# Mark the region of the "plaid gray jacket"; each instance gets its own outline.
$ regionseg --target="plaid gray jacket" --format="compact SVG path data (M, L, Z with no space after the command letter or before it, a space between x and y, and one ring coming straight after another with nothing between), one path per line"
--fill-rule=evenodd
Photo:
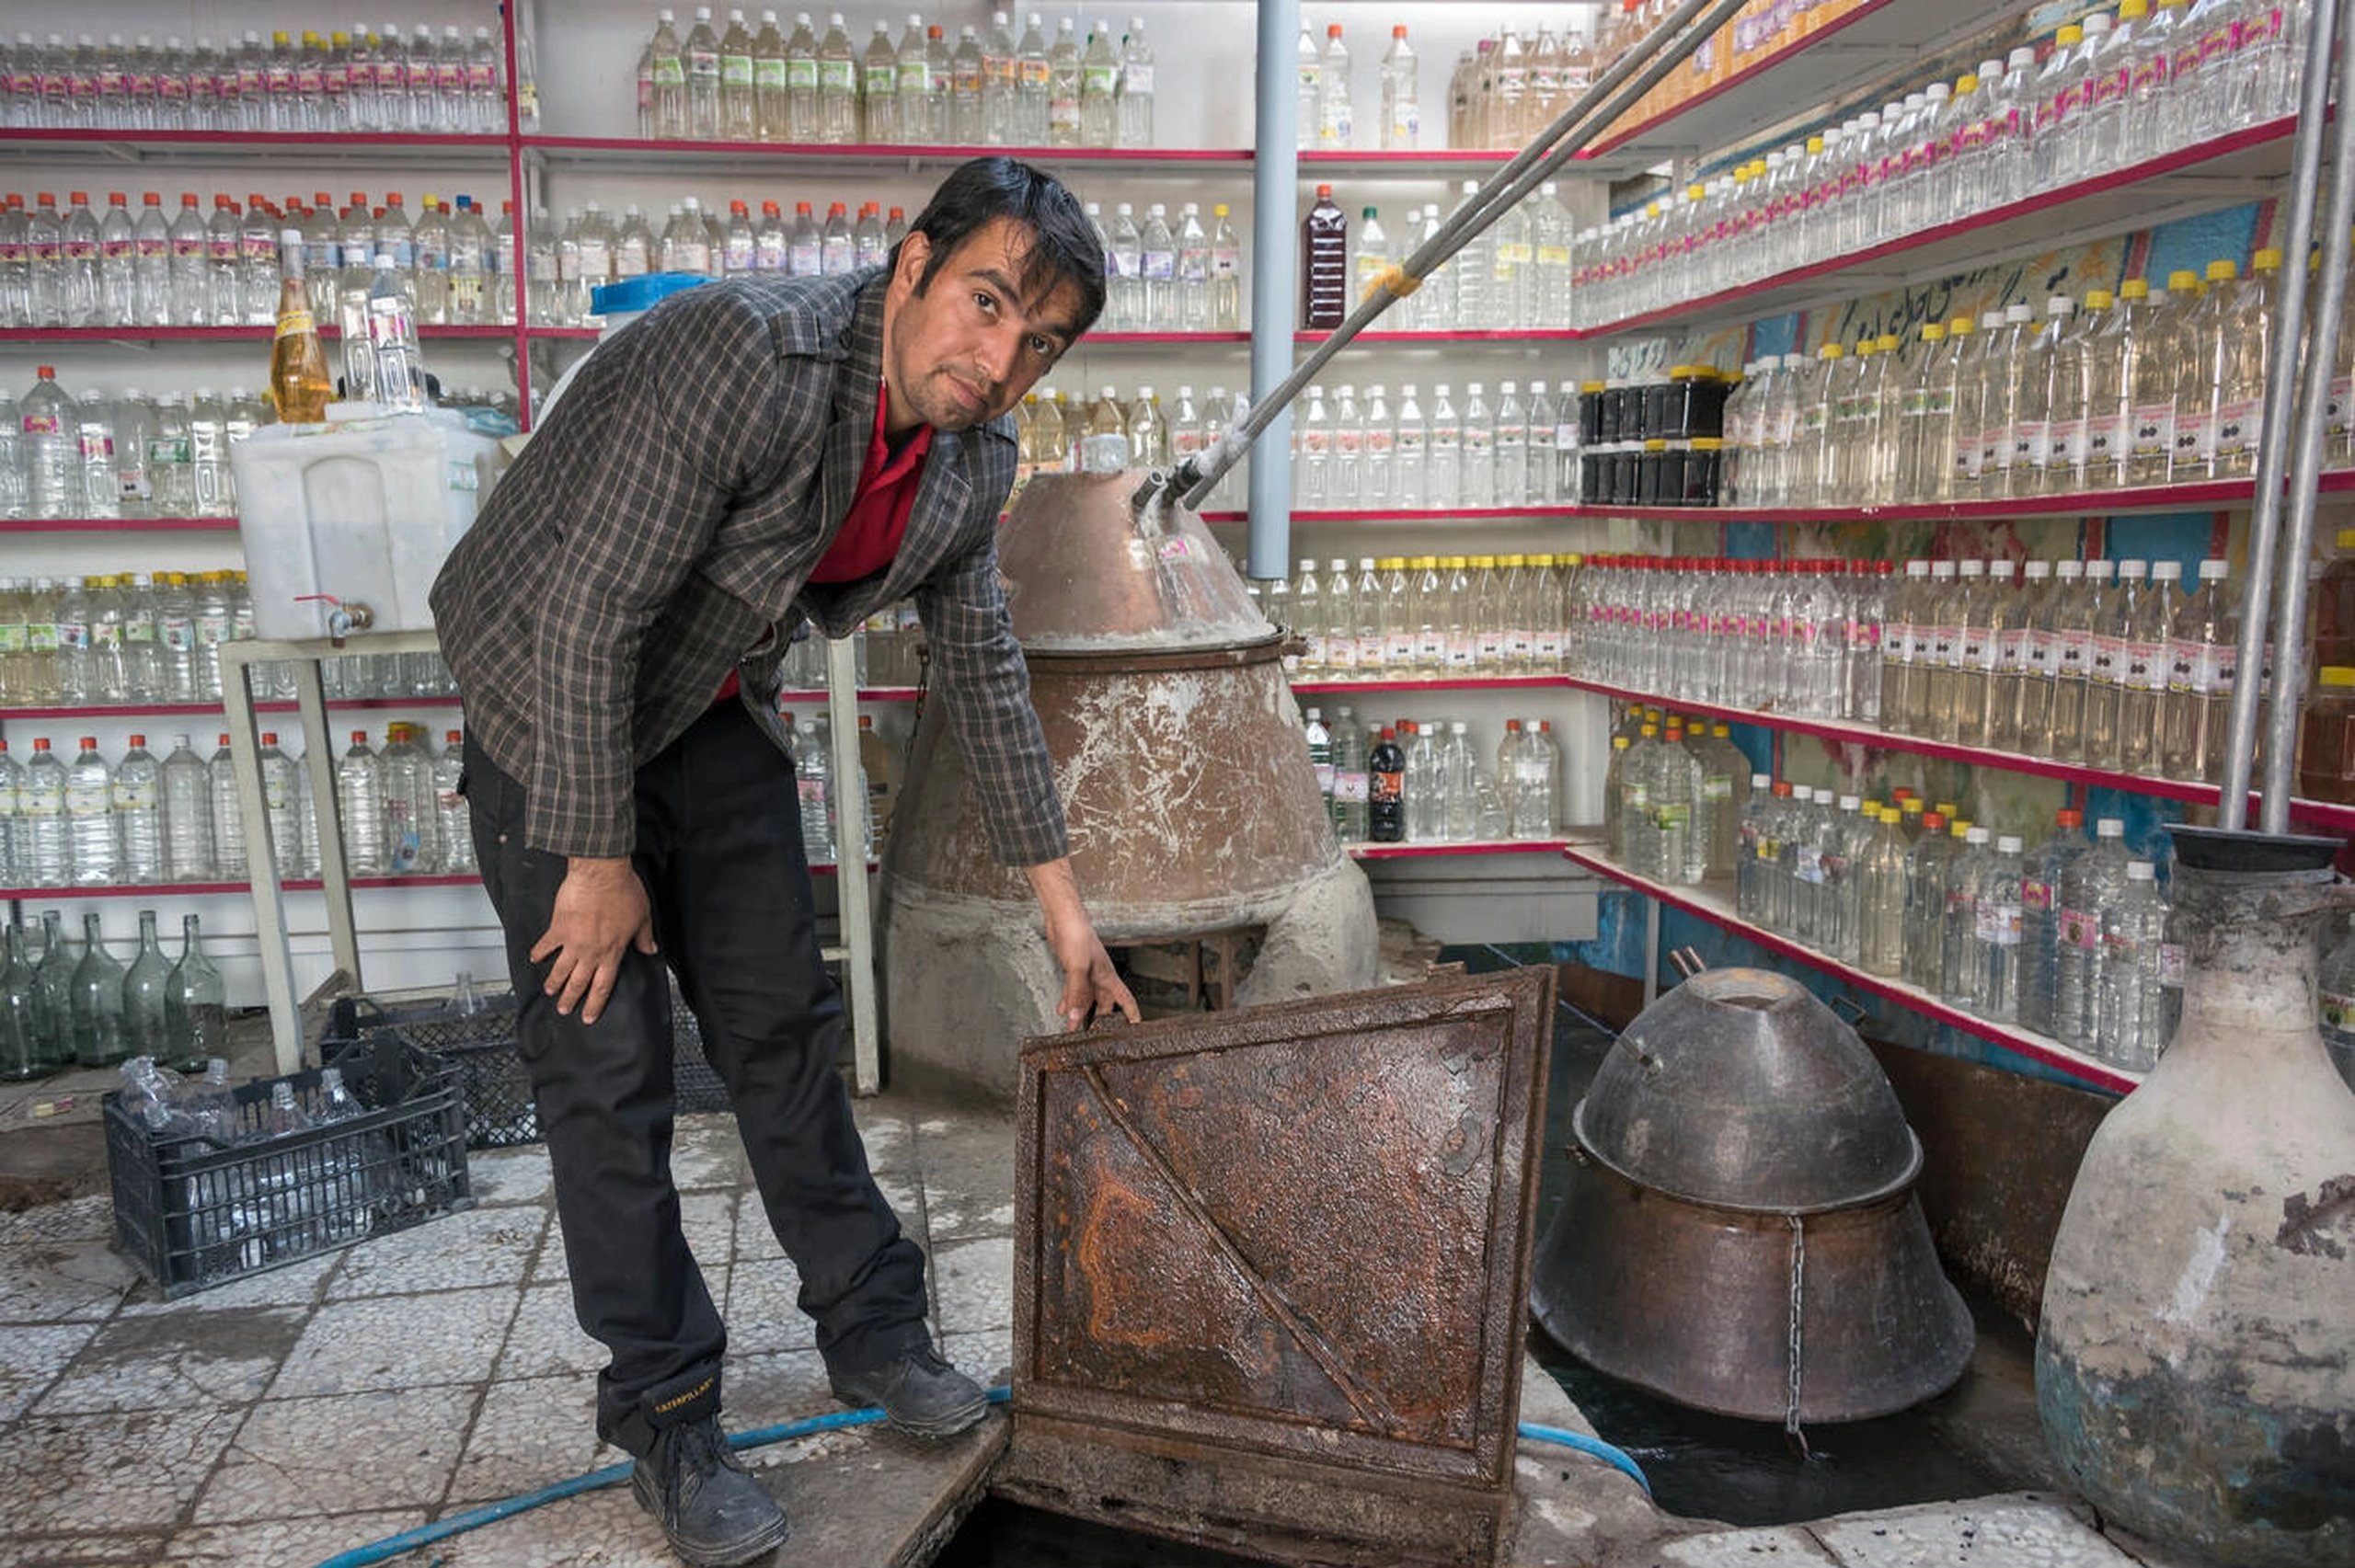
M876 610L913 594L927 636L934 683L977 790L993 853L1010 865L1036 864L1068 853L1063 816L997 574L994 525L1016 470L1011 420L934 437L902 548L887 570L853 584L808 582L846 515L873 429L881 381L883 269L844 276L714 282L674 295L597 349L447 560L430 601L476 739L526 791L528 844L560 855L622 856L634 847L633 773L699 717L733 666L748 704L775 738L780 653L801 618L831 635L845 635Z

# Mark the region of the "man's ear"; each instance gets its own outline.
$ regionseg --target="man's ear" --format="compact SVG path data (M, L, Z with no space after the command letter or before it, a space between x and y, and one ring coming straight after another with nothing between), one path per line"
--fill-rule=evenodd
M932 245L929 235L920 231L911 231L901 242L891 281L892 287L911 294L915 292L930 258Z

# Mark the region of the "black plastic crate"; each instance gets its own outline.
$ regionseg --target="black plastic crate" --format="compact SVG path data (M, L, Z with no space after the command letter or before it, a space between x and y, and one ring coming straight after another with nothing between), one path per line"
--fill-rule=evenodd
M515 1029L516 1000L511 991L484 996L476 1013L455 1013L447 1001L385 1007L366 998L343 998L333 1003L321 1044L322 1054L393 1031L448 1061L455 1071L464 1097L467 1145L476 1149L507 1148L538 1142L542 1137L529 1078L520 1055ZM730 1103L726 1087L704 1056L696 1021L674 985L671 991L675 1105L680 1113L728 1110Z
M333 1053L330 1059L364 1111L351 1119L258 1142L223 1145L204 1136L157 1139L114 1092L104 1096L103 1110L118 1247L169 1298L176 1298L473 1207L458 1080L449 1066L396 1034L387 1033ZM322 1076L314 1069L278 1079L257 1080L232 1091L240 1133L253 1135L265 1127L275 1083L292 1083L300 1101L311 1098Z

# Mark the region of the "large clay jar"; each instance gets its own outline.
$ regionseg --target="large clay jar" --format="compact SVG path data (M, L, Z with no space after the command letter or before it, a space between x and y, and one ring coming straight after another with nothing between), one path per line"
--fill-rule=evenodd
M2089 1501L2131 1529L2224 1565L2355 1564L2355 1098L2331 1068L2314 1022L2318 935L2324 919L2349 900L2329 868L2338 841L2177 829L2173 895L2189 944L2182 1020L2177 1037L2148 1079L2105 1119L2085 1157L2053 1248L2037 1348L2037 1395L2047 1439Z

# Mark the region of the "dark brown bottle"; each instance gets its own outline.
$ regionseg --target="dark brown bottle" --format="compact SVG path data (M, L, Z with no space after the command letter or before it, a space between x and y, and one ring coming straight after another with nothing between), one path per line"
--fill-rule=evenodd
M1340 326L1349 309L1349 291L1346 216L1335 201L1329 183L1316 187L1315 200L1303 223L1301 326L1307 330L1329 330Z

